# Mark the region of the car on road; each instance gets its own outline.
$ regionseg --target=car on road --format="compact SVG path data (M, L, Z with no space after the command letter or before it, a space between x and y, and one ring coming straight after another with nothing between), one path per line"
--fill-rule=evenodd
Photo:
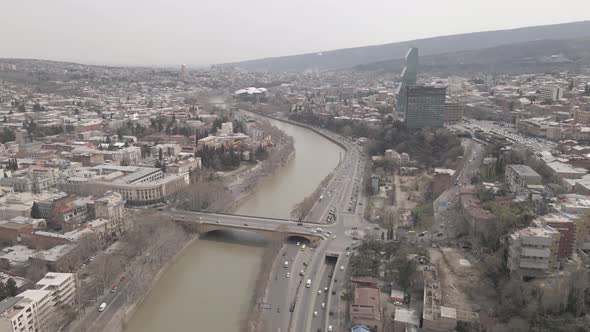
M321 295L322 294L322 290L318 290L318 295Z
M332 325L329 325L328 328L328 332L333 332L333 328Z
M306 288L310 288L311 286L311 279L308 279L306 283Z
M104 301L103 304L102 302L98 309L99 312L103 312L106 309L107 305Z
M111 289L111 293L114 293L117 289L117 285L113 285Z
M347 257L350 256L350 251L347 251L346 254Z
M284 268L288 268L289 262L287 261L285 261L283 265Z
M314 311L313 314L314 317L317 317L318 315L317 311Z
M301 250L304 251L306 247L306 245L304 244L301 246Z
M286 278L290 278L290 274L288 271L286 274Z
M328 291L328 287L325 287L324 290L326 293Z
M299 246L300 246L300 242L297 242L296 245Z
M344 271L344 267L343 264L340 268L341 271Z
M326 308L326 303L321 303L321 308L324 309Z
M300 276L304 276L305 275L305 271L303 270L301 270L299 274Z
M219 224L222 222L220 220L216 220L216 223Z
M336 235L334 235L333 234L332 239L336 239Z

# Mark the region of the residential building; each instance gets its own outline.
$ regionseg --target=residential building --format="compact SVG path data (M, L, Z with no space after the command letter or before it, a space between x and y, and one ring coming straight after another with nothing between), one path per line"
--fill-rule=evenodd
M547 100L552 101L556 101L562 98L563 98L563 88L557 87L546 87L539 89L540 96L540 100L543 101Z
M507 165L505 172L506 181L511 192L520 192L526 189L527 185L537 185L542 183L542 177L530 167L526 165L518 165L515 164L511 165Z
M55 307L55 301L53 296L53 292L49 290L30 289L18 294L18 296L33 301L36 308L37 321L41 331L49 331L47 324L49 322L50 316L54 311Z
M44 277L36 283L36 289L51 291L54 301L58 305L63 305L67 304L71 305L75 302L77 285L75 273L66 273L48 272Z
M222 123L221 132L221 134L229 135L229 134L233 133L233 123L231 122L224 122L226 123Z
M524 279L529 278L542 277L555 270L558 266L558 254L559 248L560 232L548 226L544 227L529 227L522 229L516 231L510 235L509 240L508 267L513 278L517 278Z
M405 118L406 126L411 129L417 129L429 127L443 127L443 114L445 110L446 87L407 86L406 89L406 102L405 106L406 114Z
M572 220L560 214L550 214L539 217L534 223L544 226L548 226L556 230L560 233L559 247L557 257L559 260L571 258L576 248L576 223Z
M35 332L40 330L36 307L36 302L21 296L14 297L9 297L0 302L0 331L5 332Z
M581 124L585 126L590 126L590 111L576 110L574 114L574 121L579 124Z
M103 196L95 200L93 204L94 210L94 218L102 218L110 221L119 226L117 227L121 228L120 233L122 233L126 227L124 227L125 222L124 221L126 215L125 210L125 201L120 193L109 191L105 192Z

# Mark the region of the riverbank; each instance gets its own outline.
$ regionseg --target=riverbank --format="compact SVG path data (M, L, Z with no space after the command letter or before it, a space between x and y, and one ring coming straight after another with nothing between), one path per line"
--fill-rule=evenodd
M277 143L270 150L269 157L254 167L245 168L241 173L232 175L232 183L228 184L228 188L233 189L231 199L221 202L224 206L223 211L229 212L233 211L250 195L256 191L261 178L275 172L293 159L295 152L293 145L293 139L283 133L279 133L276 127L272 130L273 140ZM185 243L177 243L182 247L153 273L146 274L146 278L153 276L148 285L143 287L139 296L126 296L125 305L109 307L112 318L99 330L112 331L123 331L133 316L141 307L150 293L170 268L198 238L198 234ZM254 305L260 293L265 287L260 284L266 284L266 268L262 268L259 272L256 281L255 291L250 302ZM265 252L263 262L273 260L276 254L272 244ZM249 313L243 316L243 320L247 320L253 316Z
M125 310L123 318L120 321L120 330L124 330L127 324L133 315L137 310L143 303L147 297L150 291L157 283L172 264L183 254L193 243L199 239L199 235L197 234L191 239L183 245L181 249L162 266L157 273L150 283L149 289L141 295L141 297L134 302L127 310ZM110 331L108 328L105 330Z

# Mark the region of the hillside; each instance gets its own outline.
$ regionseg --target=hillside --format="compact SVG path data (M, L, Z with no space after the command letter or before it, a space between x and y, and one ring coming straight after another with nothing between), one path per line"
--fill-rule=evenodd
M574 65L590 65L590 37L583 38L554 40L539 40L516 43L488 48L431 55L420 57L420 72L436 72L447 71L451 72L472 71L483 71L514 72L530 70L534 68L538 71L561 69L567 69ZM355 70L367 71L400 72L404 65L403 59L393 59L354 67Z
M538 26L513 29L471 33L429 38L388 44L326 51L319 55L315 53L260 59L228 64L251 70L288 71L299 71L316 68L320 70L346 68L383 61L403 58L409 47L418 47L422 56L488 48L509 44L514 44L538 40L554 40L590 37L590 21L583 21L562 24Z

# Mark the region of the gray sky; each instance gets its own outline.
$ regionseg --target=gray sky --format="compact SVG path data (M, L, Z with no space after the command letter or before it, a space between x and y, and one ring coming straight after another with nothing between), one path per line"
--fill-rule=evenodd
M578 21L589 19L590 0L570 0L562 2L540 0L420 0L181 0L8 0L0 4L0 57L37 58L99 64L147 65L208 64L377 44L459 33Z

